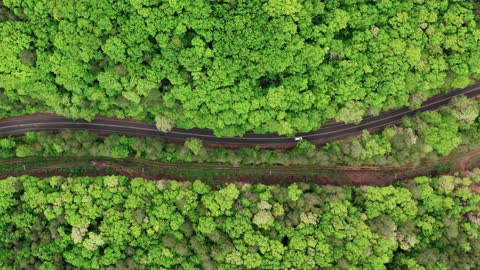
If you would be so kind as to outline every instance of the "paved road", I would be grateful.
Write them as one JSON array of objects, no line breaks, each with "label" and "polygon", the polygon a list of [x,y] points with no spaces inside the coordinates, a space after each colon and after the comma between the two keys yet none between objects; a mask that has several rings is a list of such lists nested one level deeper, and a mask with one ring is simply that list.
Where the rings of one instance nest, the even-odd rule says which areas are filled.
[{"label": "paved road", "polygon": [[[78,130],[88,130],[100,132],[115,133],[126,135],[143,136],[152,136],[170,139],[184,139],[192,137],[198,138],[207,143],[233,145],[259,146],[271,148],[282,146],[292,146],[296,144],[292,138],[271,134],[258,134],[248,133],[241,137],[215,137],[210,130],[200,129],[186,129],[175,128],[169,133],[160,132],[152,125],[141,121],[116,119],[103,117],[98,117],[91,122],[67,119],[62,116],[41,114],[18,117],[5,118],[0,120],[0,136],[17,135],[29,131],[46,131],[67,129]],[[325,126],[315,131],[296,134],[314,143],[321,143],[359,134],[365,129],[374,130],[400,123],[405,116],[410,117],[418,112],[436,109],[441,106],[447,104],[454,96],[463,95],[470,97],[480,97],[480,81],[463,89],[456,90],[430,98],[418,109],[403,108],[383,113],[377,116],[364,118],[359,124],[349,124],[337,123]]]}]

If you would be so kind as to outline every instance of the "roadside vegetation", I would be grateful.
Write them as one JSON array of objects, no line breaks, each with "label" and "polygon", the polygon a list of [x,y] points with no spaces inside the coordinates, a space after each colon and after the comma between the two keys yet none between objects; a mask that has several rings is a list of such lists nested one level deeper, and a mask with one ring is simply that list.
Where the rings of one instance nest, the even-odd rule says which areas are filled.
[{"label": "roadside vegetation", "polygon": [[70,268],[94,269],[288,269],[292,267],[296,269],[478,269],[480,252],[480,213],[479,209],[480,195],[471,190],[472,183],[480,183],[479,173],[468,179],[447,175],[436,178],[420,177],[388,187],[339,187],[300,183],[287,186],[271,185],[229,184],[213,188],[200,182],[150,181],[138,178],[130,180],[120,176],[64,178],[58,177],[39,179],[30,176],[12,177],[0,181],[0,268],[5,269],[47,269]]},{"label": "roadside vegetation", "polygon": [[365,131],[360,138],[349,138],[317,147],[306,140],[299,141],[296,148],[289,150],[269,150],[254,148],[229,149],[204,147],[198,139],[189,139],[183,145],[168,143],[156,138],[144,138],[113,135],[102,137],[93,132],[83,131],[63,131],[57,134],[42,132],[29,132],[25,136],[0,139],[0,158],[5,159],[17,157],[83,157],[87,156],[120,158],[134,157],[167,162],[184,162],[213,163],[237,165],[344,165],[375,165],[396,166],[415,163],[424,160],[434,160],[451,153],[454,148],[464,152],[480,147],[480,132],[479,101],[458,96],[450,104],[437,110],[420,113],[414,118],[406,118],[400,126],[386,128],[381,132],[371,134]]},{"label": "roadside vegetation", "polygon": [[363,1],[269,0],[204,1],[200,0],[115,1],[99,0],[65,1],[1,0],[0,5],[0,117],[37,112],[52,112],[74,118],[92,119],[96,115],[156,120],[161,131],[175,126],[186,128],[210,128],[218,135],[240,135],[249,130],[287,134],[315,130],[328,119],[356,123],[364,115],[420,102],[444,90],[465,86],[480,74],[480,34],[472,1],[454,0],[422,1],[415,0],[367,2]]}]

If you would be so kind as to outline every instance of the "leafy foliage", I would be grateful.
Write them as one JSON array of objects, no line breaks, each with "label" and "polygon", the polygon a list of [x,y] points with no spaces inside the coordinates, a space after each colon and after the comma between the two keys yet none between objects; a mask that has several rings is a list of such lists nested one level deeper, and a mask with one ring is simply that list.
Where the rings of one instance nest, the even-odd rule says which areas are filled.
[{"label": "leafy foliage", "polygon": [[198,139],[194,138],[190,138],[185,141],[184,146],[191,151],[194,155],[198,155],[202,149],[203,147],[202,141]]},{"label": "leafy foliage", "polygon": [[240,135],[249,130],[285,134],[310,131],[317,128],[328,119],[357,123],[366,113],[408,105],[410,100],[420,100],[440,92],[442,88],[463,87],[480,74],[480,31],[475,20],[474,1],[443,0],[439,1],[375,1],[251,0],[217,1],[194,0],[118,1],[96,0],[66,1],[2,0],[0,6],[0,117],[16,114],[50,111],[73,118],[91,119],[98,114],[155,121],[160,130],[167,131],[174,125],[185,128],[210,128],[218,135]]},{"label": "leafy foliage", "polygon": [[149,181],[138,178],[129,180],[119,176],[66,178],[58,177],[39,179],[29,176],[0,180],[0,227],[1,231],[0,262],[1,269],[33,268],[44,269],[67,268],[98,269],[114,268],[123,269],[290,269],[405,269],[476,269],[480,266],[478,260],[472,260],[480,255],[479,236],[480,196],[469,189],[470,183],[480,181],[479,174],[470,179],[447,176],[437,178],[419,177],[411,181],[388,187],[338,187],[301,183],[288,186],[238,185],[231,184],[213,189],[201,182]]},{"label": "leafy foliage", "polygon": [[167,132],[171,131],[174,126],[174,122],[171,120],[167,118],[160,115],[159,115],[155,117],[155,125],[157,129],[163,132]]}]

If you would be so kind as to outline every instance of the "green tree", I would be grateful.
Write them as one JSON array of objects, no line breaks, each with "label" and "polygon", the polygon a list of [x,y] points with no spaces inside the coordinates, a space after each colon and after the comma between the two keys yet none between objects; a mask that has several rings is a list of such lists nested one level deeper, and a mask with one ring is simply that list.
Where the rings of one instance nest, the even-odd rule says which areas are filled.
[{"label": "green tree", "polygon": [[203,144],[201,140],[194,138],[190,138],[185,141],[184,146],[189,150],[195,155],[198,155],[203,148]]},{"label": "green tree", "polygon": [[443,116],[439,113],[435,112],[426,112],[422,118],[426,121],[427,125],[421,132],[426,142],[442,155],[447,155],[456,147],[462,142],[459,136],[458,131],[458,125],[453,116]]},{"label": "green tree", "polygon": [[205,235],[209,234],[215,230],[216,228],[216,224],[212,217],[200,217],[199,219],[198,226],[198,231]]},{"label": "green tree", "polygon": [[371,136],[368,131],[364,130],[362,134],[362,138],[361,143],[363,150],[361,151],[360,158],[363,159],[367,159],[378,156],[384,156],[391,152],[391,145],[386,136],[382,136],[376,135]]},{"label": "green tree", "polygon": [[160,115],[159,115],[155,117],[155,125],[157,129],[163,132],[170,132],[175,125],[175,122],[172,120]]},{"label": "green tree", "polygon": [[338,111],[338,113],[335,117],[335,121],[340,121],[346,123],[359,123],[362,119],[363,115],[365,114],[365,110],[361,107],[363,107],[361,103],[357,102],[348,102],[345,106]]},{"label": "green tree", "polygon": [[273,224],[273,221],[274,219],[270,211],[264,210],[260,210],[260,211],[256,213],[253,217],[252,222],[256,225],[262,228],[267,228]]},{"label": "green tree", "polygon": [[470,126],[477,118],[479,114],[479,106],[477,101],[476,103],[473,99],[469,99],[464,96],[460,96],[452,99],[450,103],[452,107],[452,115],[458,120]]},{"label": "green tree", "polygon": [[302,191],[298,186],[296,183],[295,183],[288,186],[288,195],[289,199],[293,201],[297,201],[299,199],[303,192]]},{"label": "green tree", "polygon": [[155,2],[123,1],[118,2],[84,0],[74,3],[56,1],[40,4],[33,1],[4,0],[0,4],[0,104],[2,116],[39,112],[52,112],[72,118],[93,119],[97,114],[123,118],[127,117],[148,120],[162,114],[160,130],[168,130],[172,120],[181,128],[210,128],[216,135],[237,136],[246,132],[292,134],[314,130],[328,119],[356,123],[368,112],[383,111],[416,103],[445,89],[467,86],[480,70],[477,59],[480,54],[478,43],[477,4],[447,0],[436,3],[408,0],[397,3],[386,1],[364,3],[360,1],[320,2],[301,0],[274,0],[245,3],[231,0],[224,3],[176,0]]}]

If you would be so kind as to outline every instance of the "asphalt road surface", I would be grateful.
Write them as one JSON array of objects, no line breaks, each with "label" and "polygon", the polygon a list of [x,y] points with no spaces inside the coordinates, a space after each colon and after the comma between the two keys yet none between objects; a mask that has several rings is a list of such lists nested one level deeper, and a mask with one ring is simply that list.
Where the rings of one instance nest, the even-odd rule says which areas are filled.
[{"label": "asphalt road surface", "polygon": [[[294,146],[296,143],[293,138],[274,134],[259,134],[247,133],[242,137],[216,137],[210,130],[202,129],[187,129],[174,128],[171,132],[165,133],[156,130],[155,126],[142,121],[128,120],[100,117],[90,122],[82,120],[73,120],[51,114],[28,115],[28,116],[5,118],[0,120],[0,136],[19,135],[29,131],[55,131],[68,129],[77,130],[87,130],[105,133],[112,133],[137,136],[151,136],[169,139],[184,139],[193,137],[200,139],[205,143],[221,145],[234,145],[257,146],[272,148],[290,146]],[[371,130],[377,130],[389,126],[400,123],[405,116],[410,117],[419,112],[436,109],[447,104],[454,96],[463,95],[470,97],[480,97],[480,81],[463,89],[459,89],[430,98],[417,109],[403,108],[386,112],[376,116],[366,117],[358,124],[350,124],[336,123],[322,127],[315,131],[295,135],[313,143],[318,144],[360,134],[364,129]]]}]

